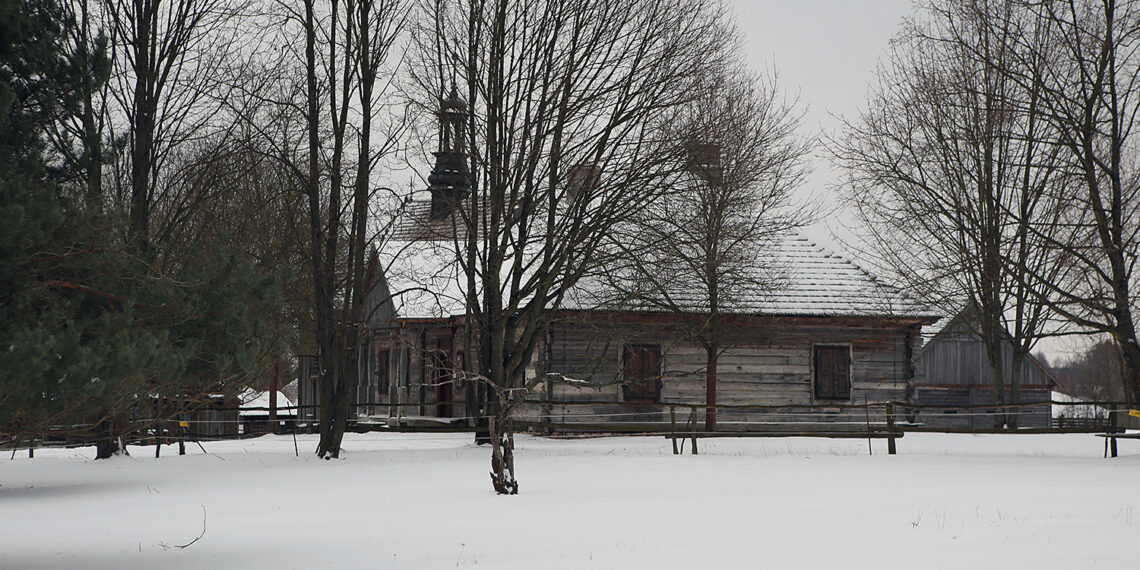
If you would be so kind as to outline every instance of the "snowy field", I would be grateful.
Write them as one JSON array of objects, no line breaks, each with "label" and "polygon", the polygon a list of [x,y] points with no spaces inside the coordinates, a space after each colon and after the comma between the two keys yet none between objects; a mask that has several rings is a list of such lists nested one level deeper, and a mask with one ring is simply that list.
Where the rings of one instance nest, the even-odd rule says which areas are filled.
[{"label": "snowy field", "polygon": [[699,456],[673,456],[667,439],[650,437],[561,440],[521,437],[518,443],[519,496],[495,497],[488,476],[489,450],[470,445],[468,435],[348,435],[344,460],[322,461],[311,455],[316,436],[301,436],[301,457],[295,457],[291,437],[268,436],[250,440],[206,443],[207,456],[193,444],[181,458],[170,445],[156,461],[152,448],[131,448],[132,456],[92,462],[93,449],[38,450],[33,460],[22,449],[13,461],[0,456],[0,568],[391,568],[414,569],[473,568],[878,568],[1134,568],[1140,565],[1140,440],[1120,441],[1120,458],[1104,460],[1101,440],[1090,435],[991,436],[910,434],[899,442],[899,456],[886,456],[885,441],[874,441],[875,456],[867,456],[867,440],[787,439],[702,439]]}]

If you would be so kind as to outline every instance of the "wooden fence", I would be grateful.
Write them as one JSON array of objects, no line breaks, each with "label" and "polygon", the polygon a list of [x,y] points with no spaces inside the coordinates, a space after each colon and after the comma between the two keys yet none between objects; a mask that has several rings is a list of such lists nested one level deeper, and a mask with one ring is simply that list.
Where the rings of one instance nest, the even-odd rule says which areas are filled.
[{"label": "wooden fence", "polygon": [[[513,420],[516,430],[551,436],[597,435],[656,435],[671,438],[675,450],[684,448],[684,441],[692,441],[691,452],[698,452],[697,439],[715,437],[811,437],[887,439],[889,453],[895,453],[897,441],[908,432],[972,433],[1116,433],[1133,426],[1126,404],[1115,402],[1043,402],[995,408],[991,405],[959,406],[924,406],[898,402],[874,402],[815,405],[718,405],[718,430],[706,432],[703,427],[704,404],[684,402],[641,403],[529,400],[521,405]],[[291,434],[315,431],[317,424],[310,418],[298,418],[300,411],[318,406],[278,407],[279,416],[275,424],[264,423],[264,431],[240,434],[233,425],[243,421],[236,417],[239,408],[211,406],[208,414],[184,414],[182,422],[165,418],[136,420],[127,437],[134,443],[158,443],[162,441],[202,441],[256,435],[267,432]],[[1027,408],[1052,405],[1098,405],[1108,410],[1106,418],[1059,418],[1044,428],[1003,429],[953,428],[924,425],[912,419],[924,410],[953,410],[960,413],[996,415],[1018,413]],[[437,418],[399,415],[393,416],[359,416],[349,422],[348,431],[361,433],[375,431],[408,432],[473,432],[476,417]],[[0,447],[67,445],[86,444],[82,438],[63,441],[41,436],[32,438],[22,437],[17,441],[0,442]],[[362,403],[358,408],[418,409],[420,404]],[[466,402],[441,402],[465,409]],[[597,413],[598,408],[613,408],[614,413]],[[576,408],[588,412],[579,414],[565,412]],[[268,408],[240,408],[246,411]]]}]

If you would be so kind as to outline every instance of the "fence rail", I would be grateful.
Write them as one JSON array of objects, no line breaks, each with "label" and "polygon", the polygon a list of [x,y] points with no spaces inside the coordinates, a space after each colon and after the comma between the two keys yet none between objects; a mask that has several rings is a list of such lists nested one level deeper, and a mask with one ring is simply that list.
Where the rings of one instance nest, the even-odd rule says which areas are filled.
[{"label": "fence rail", "polygon": [[[519,430],[550,435],[664,435],[673,438],[675,447],[679,437],[694,440],[707,437],[856,437],[887,438],[890,449],[907,432],[974,433],[1114,433],[1126,427],[1128,404],[1108,401],[1065,402],[1051,401],[998,405],[931,406],[888,401],[815,404],[718,404],[718,430],[706,432],[701,425],[709,405],[687,402],[603,402],[546,400],[538,399],[522,402],[513,420]],[[319,409],[318,405],[276,407],[276,419],[269,422],[269,414],[237,416],[241,412],[273,412],[267,407],[211,407],[201,410],[210,412],[210,417],[193,418],[195,410],[182,410],[179,418],[145,418],[135,420],[124,436],[132,443],[167,441],[205,441],[259,435],[267,432],[302,433],[316,430],[316,419],[302,412]],[[392,432],[473,432],[477,418],[472,415],[448,418],[405,415],[403,410],[437,406],[453,406],[463,409],[480,409],[464,401],[436,402],[368,402],[356,404],[357,415],[347,426],[351,432],[387,431]],[[89,425],[57,426],[32,435],[20,434],[0,441],[0,448],[87,444],[93,440]],[[924,423],[972,416],[1039,419],[1048,413],[1042,424],[1018,429],[965,427]],[[1053,418],[1049,410],[1051,405],[1076,406],[1096,406],[1104,410],[1104,417],[1077,417]],[[390,414],[367,415],[359,412],[386,408]],[[238,419],[220,419],[228,412]]]}]

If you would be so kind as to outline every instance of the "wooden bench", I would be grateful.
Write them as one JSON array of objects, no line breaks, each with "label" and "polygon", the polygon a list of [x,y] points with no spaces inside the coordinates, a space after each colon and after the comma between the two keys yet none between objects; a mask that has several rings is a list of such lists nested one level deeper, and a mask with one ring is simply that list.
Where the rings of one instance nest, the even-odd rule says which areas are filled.
[{"label": "wooden bench", "polygon": [[[896,440],[904,437],[904,432],[872,428],[871,432],[814,430],[802,431],[735,431],[713,432],[695,431],[678,431],[665,434],[664,437],[671,440],[674,455],[682,454],[685,440],[692,440],[691,454],[697,455],[697,440],[707,438],[752,438],[775,437],[783,438],[792,437],[852,438],[863,439],[888,439],[888,454],[892,455],[896,454],[895,445]],[[678,440],[682,442],[679,450],[678,446]]]},{"label": "wooden bench", "polygon": [[[874,430],[870,432],[806,430],[808,431],[726,431],[708,432],[700,431],[696,432],[682,431],[665,434],[666,439],[715,438],[772,438],[805,437],[863,439],[869,438],[882,439],[893,437],[888,432],[880,430]],[[895,431],[893,435],[894,439],[902,439],[905,434],[901,431]]]},{"label": "wooden bench", "polygon": [[1105,439],[1105,448],[1104,457],[1107,458],[1111,455],[1112,458],[1118,457],[1116,439],[1140,439],[1140,433],[1123,433],[1099,433],[1094,435]]}]

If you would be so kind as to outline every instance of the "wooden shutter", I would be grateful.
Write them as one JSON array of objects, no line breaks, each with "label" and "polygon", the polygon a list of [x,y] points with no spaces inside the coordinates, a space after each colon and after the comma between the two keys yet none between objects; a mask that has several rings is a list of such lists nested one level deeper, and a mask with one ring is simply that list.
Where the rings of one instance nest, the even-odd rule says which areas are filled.
[{"label": "wooden shutter", "polygon": [[656,345],[625,345],[623,353],[625,383],[623,387],[625,401],[660,401],[661,385],[661,362],[660,347]]},{"label": "wooden shutter", "polygon": [[850,370],[850,349],[845,347],[816,346],[814,356],[815,378],[815,395],[817,399],[830,400],[849,400],[851,395]]}]

